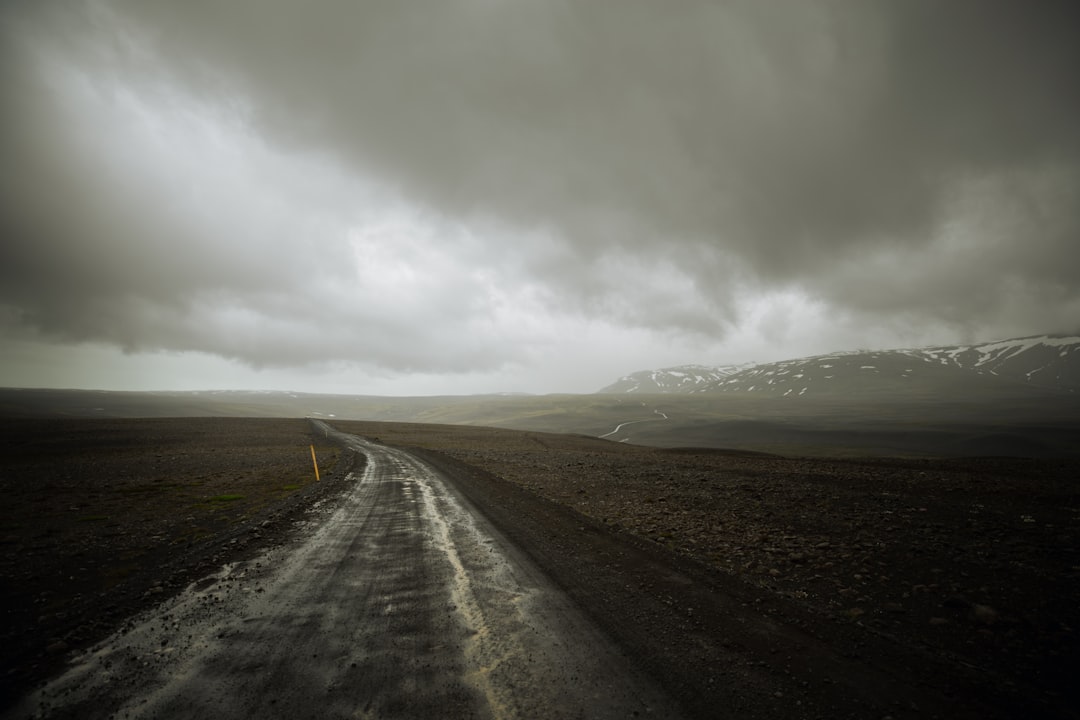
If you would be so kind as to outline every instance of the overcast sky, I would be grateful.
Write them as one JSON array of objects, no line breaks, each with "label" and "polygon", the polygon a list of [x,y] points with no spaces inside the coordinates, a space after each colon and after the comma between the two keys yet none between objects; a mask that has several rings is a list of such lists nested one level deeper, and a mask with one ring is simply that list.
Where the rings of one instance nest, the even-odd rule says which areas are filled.
[{"label": "overcast sky", "polygon": [[980,341],[1080,329],[1080,29],[1075,2],[991,0],[728,0],[721,2],[466,0],[0,1],[0,385],[140,389],[256,388],[355,393],[590,392],[633,370],[681,364],[765,361],[831,351]]}]

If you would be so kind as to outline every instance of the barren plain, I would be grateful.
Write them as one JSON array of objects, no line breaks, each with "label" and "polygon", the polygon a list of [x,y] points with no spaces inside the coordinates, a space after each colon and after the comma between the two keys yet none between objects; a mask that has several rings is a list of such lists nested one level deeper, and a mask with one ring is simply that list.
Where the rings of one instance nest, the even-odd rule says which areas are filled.
[{"label": "barren plain", "polygon": [[[687,709],[691,717],[1077,717],[1080,607],[1080,496],[1076,460],[974,459],[929,460],[788,458],[743,452],[646,448],[585,437],[476,427],[340,421],[335,428],[412,450],[439,468],[492,523],[517,544]],[[363,462],[317,436],[305,420],[187,419],[3,421],[0,456],[3,642],[2,689],[7,702],[60,668],[73,653],[120,627],[134,614],[231,559],[287,539],[310,504],[344,490],[346,473]],[[314,443],[324,478],[315,483],[309,448]]]}]

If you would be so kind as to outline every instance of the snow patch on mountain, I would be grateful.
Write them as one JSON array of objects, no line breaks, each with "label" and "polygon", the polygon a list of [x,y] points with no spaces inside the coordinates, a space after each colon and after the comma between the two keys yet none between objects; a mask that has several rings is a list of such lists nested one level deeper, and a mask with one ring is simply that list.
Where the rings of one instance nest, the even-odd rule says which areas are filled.
[{"label": "snow patch on mountain", "polygon": [[616,382],[598,391],[602,393],[689,393],[712,384],[719,380],[743,369],[747,365],[733,365],[709,366],[692,364],[653,370],[644,370],[621,377]]},{"label": "snow patch on mountain", "polygon": [[837,352],[824,355],[761,364],[717,366],[688,365],[634,373],[599,391],[615,393],[743,393],[774,395],[778,397],[865,392],[913,391],[917,388],[924,392],[953,391],[965,388],[985,387],[987,382],[1009,382],[1068,392],[1080,392],[1080,336],[1042,335],[1030,337],[968,345],[873,351],[863,350]]}]

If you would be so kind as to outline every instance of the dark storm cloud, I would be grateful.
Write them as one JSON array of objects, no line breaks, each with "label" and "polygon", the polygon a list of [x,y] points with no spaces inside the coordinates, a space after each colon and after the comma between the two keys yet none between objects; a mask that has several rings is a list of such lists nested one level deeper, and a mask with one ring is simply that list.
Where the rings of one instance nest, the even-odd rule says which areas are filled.
[{"label": "dark storm cloud", "polygon": [[[794,288],[874,322],[923,319],[993,333],[998,327],[1046,329],[1080,307],[1080,94],[1075,90],[1080,46],[1073,2],[897,0],[893,2],[548,2],[275,2],[184,3],[116,0],[51,8],[12,4],[5,21],[5,94],[11,97],[4,166],[6,234],[20,238],[4,252],[3,300],[45,330],[117,340],[102,325],[135,297],[161,309],[161,335],[200,287],[256,306],[286,290],[305,296],[297,276],[340,278],[343,248],[334,244],[283,265],[273,259],[296,253],[296,238],[319,235],[266,207],[262,224],[228,209],[193,222],[184,206],[123,207],[115,184],[98,192],[100,162],[80,148],[94,147],[95,118],[71,118],[55,99],[73,90],[46,83],[50,63],[67,62],[95,77],[139,88],[138,97],[236,109],[253,135],[281,153],[331,156],[348,172],[376,181],[441,217],[525,232],[487,241],[490,270],[538,287],[540,302],[563,311],[603,313],[627,324],[718,333],[737,320],[735,294]],[[415,363],[422,353],[404,348],[424,333],[391,330],[382,313],[358,314],[353,323],[386,328],[386,363]],[[442,311],[422,320],[424,328],[487,322],[474,303],[447,288]],[[332,215],[349,201],[315,196],[302,203],[305,213]],[[119,270],[102,261],[109,237],[132,255]],[[306,186],[279,167],[284,206]],[[192,248],[214,260],[218,270],[191,261]],[[469,280],[470,298],[483,298],[486,285]],[[219,182],[217,168],[204,169],[208,188]],[[207,349],[229,353],[220,340],[204,341]],[[227,247],[239,248],[243,257],[220,257]],[[97,151],[123,153],[103,140]],[[462,348],[460,365],[476,359]],[[85,141],[66,149],[73,133]],[[326,348],[346,356],[356,348]]]},{"label": "dark storm cloud", "polygon": [[[129,4],[134,15],[160,32],[158,39],[172,61],[186,60],[197,78],[217,69],[255,98],[266,126],[298,142],[322,142],[450,213],[487,212],[528,225],[553,225],[580,245],[595,243],[638,251],[666,244],[665,253],[694,274],[725,263],[712,249],[733,253],[757,276],[810,283],[854,246],[901,244],[914,255],[928,250],[947,209],[949,187],[968,181],[1053,170],[1066,185],[1049,213],[1071,213],[1077,198],[1080,38],[1073,2],[901,1],[889,3],[685,3],[676,8],[649,3],[367,3],[342,13],[337,5],[230,3],[231,12],[204,12],[189,4]],[[1048,253],[1054,267],[1080,267],[1070,252],[1080,244],[1048,236],[1032,216],[1032,229],[1021,241],[1032,247],[1030,267],[1010,265],[1012,272],[1037,274]]]}]

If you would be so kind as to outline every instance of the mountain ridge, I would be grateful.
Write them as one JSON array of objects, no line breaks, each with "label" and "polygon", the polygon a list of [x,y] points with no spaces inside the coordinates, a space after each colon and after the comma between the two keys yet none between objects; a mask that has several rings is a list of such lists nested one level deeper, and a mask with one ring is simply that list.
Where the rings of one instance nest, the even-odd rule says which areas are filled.
[{"label": "mountain ridge", "polygon": [[711,384],[751,366],[751,364],[735,365],[710,366],[695,364],[688,364],[663,368],[656,370],[642,370],[622,377],[603,389],[598,393],[648,393],[655,392],[666,393],[691,392],[698,388]]},{"label": "mountain ridge", "polygon": [[1072,393],[1080,391],[1080,335],[1044,334],[975,344],[880,350],[852,350],[764,363],[713,366],[685,365],[632,373],[601,389],[599,394],[751,393],[784,397],[799,397],[809,394],[832,394],[905,391],[949,394],[959,392],[997,389],[1009,384]]}]

